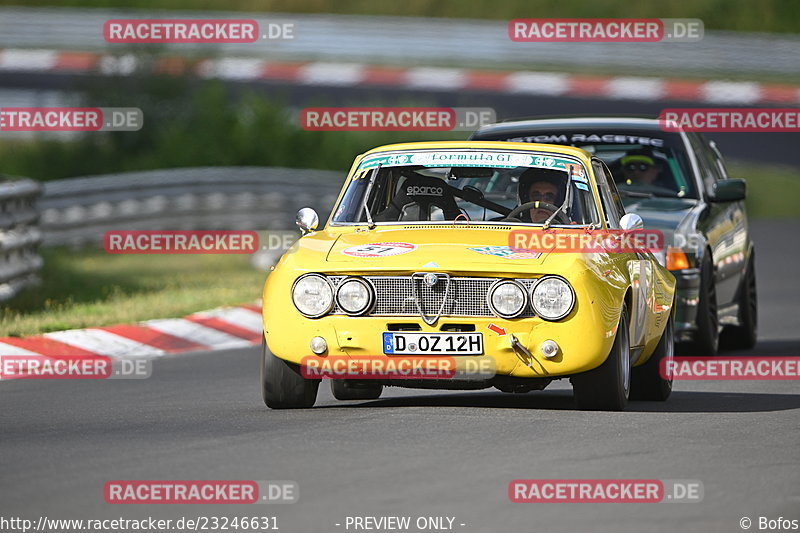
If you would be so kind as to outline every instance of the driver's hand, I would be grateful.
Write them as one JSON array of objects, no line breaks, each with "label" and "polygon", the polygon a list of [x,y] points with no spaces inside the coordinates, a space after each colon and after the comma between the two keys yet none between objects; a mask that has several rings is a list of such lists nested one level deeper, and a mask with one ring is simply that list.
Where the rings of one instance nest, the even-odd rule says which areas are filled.
[{"label": "driver's hand", "polygon": [[529,215],[530,219],[533,223],[544,223],[552,214],[552,212],[544,209],[538,209],[534,208],[529,211]]}]

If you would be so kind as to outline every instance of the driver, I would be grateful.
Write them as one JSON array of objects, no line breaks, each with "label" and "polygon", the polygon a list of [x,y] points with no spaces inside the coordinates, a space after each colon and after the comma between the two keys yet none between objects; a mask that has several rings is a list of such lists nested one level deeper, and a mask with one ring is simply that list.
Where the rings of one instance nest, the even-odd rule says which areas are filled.
[{"label": "driver", "polygon": [[530,202],[538,201],[556,207],[552,208],[535,207],[522,215],[523,220],[527,219],[534,223],[543,223],[552,215],[554,209],[561,206],[564,201],[566,172],[561,171],[536,168],[529,168],[521,174],[519,178],[518,193],[520,205]]},{"label": "driver", "polygon": [[629,185],[633,184],[644,185],[655,185],[659,177],[659,169],[652,155],[646,151],[642,150],[635,150],[622,157],[620,162],[625,179],[625,183]]}]

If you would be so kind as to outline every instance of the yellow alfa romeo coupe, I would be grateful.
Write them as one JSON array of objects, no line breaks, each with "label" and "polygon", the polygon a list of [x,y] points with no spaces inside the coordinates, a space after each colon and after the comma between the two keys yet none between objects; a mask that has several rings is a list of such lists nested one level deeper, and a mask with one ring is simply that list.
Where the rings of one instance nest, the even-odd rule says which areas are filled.
[{"label": "yellow alfa romeo coupe", "polygon": [[407,357],[486,362],[491,371],[468,376],[458,373],[436,379],[425,376],[348,373],[330,382],[336,399],[377,399],[385,386],[466,390],[494,387],[504,392],[519,393],[543,389],[555,379],[569,378],[579,409],[623,410],[630,399],[664,401],[673,387],[668,362],[673,356],[673,319],[675,279],[648,250],[562,249],[533,250],[515,245],[514,234],[618,231],[623,234],[642,230],[642,219],[634,213],[626,214],[610,172],[601,160],[578,148],[544,144],[466,141],[397,144],[376,148],[356,158],[327,224],[320,229],[317,213],[306,207],[296,217],[304,236],[278,261],[263,290],[264,347],[261,368],[262,397],[269,408],[308,408],[315,404],[321,376],[307,371],[310,366],[351,359],[391,363]]}]

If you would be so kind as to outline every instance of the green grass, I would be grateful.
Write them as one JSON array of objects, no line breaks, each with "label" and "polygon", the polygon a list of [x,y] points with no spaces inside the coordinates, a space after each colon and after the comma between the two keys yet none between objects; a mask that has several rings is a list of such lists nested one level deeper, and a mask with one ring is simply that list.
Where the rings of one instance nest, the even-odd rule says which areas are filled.
[{"label": "green grass", "polygon": [[129,323],[156,318],[177,317],[220,306],[252,302],[260,297],[266,273],[252,268],[247,255],[110,255],[96,248],[77,251],[59,248],[42,249],[45,265],[41,275],[43,284],[26,290],[0,310],[0,336],[22,336],[66,329]]},{"label": "green grass", "polygon": [[[187,9],[261,12],[310,13],[324,13],[462,18],[505,20],[515,18],[583,18],[606,17],[639,18],[701,18],[708,29],[767,32],[800,32],[800,5],[794,0],[694,0],[641,0],[633,2],[629,0],[540,0],[504,0],[500,2],[487,0],[408,0],[401,2],[377,2],[373,0],[127,0],[124,6],[135,9]],[[0,5],[60,6],[120,8],[120,0],[0,0]]]},{"label": "green grass", "polygon": [[748,195],[746,203],[749,216],[753,218],[795,218],[800,217],[800,169],[781,166],[772,166],[734,161],[728,161],[728,170],[731,177],[741,177],[747,180]]}]

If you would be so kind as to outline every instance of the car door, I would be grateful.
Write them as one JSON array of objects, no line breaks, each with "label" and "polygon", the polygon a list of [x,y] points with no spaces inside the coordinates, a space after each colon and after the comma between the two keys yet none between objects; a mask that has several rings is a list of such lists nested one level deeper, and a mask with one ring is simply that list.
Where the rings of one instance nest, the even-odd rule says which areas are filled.
[{"label": "car door", "polygon": [[727,179],[724,168],[705,138],[696,133],[688,134],[699,166],[704,188],[703,194],[708,206],[707,214],[704,218],[702,231],[706,234],[711,250],[716,282],[717,303],[720,311],[733,302],[738,285],[743,264],[740,260],[746,243],[746,220],[744,212],[743,202],[715,202],[711,200],[715,183]]},{"label": "car door", "polygon": [[[724,299],[719,300],[721,304],[734,301],[738,288],[742,282],[746,270],[748,247],[750,240],[750,235],[745,203],[744,201],[727,202],[726,215],[733,224],[728,237],[730,252],[726,257],[727,264],[722,268]],[[719,171],[719,180],[728,180],[729,176],[721,154],[713,141],[708,140],[708,155]]]},{"label": "car door", "polygon": [[[641,347],[649,336],[654,325],[654,314],[649,312],[649,305],[653,300],[653,265],[650,259],[653,255],[646,253],[623,254],[631,281],[632,293],[632,303],[630,311],[630,339],[631,347]],[[609,228],[619,230],[619,219],[625,214],[624,208],[610,173],[600,159],[593,159],[592,163],[601,199],[603,210],[606,214],[606,222]]]}]

